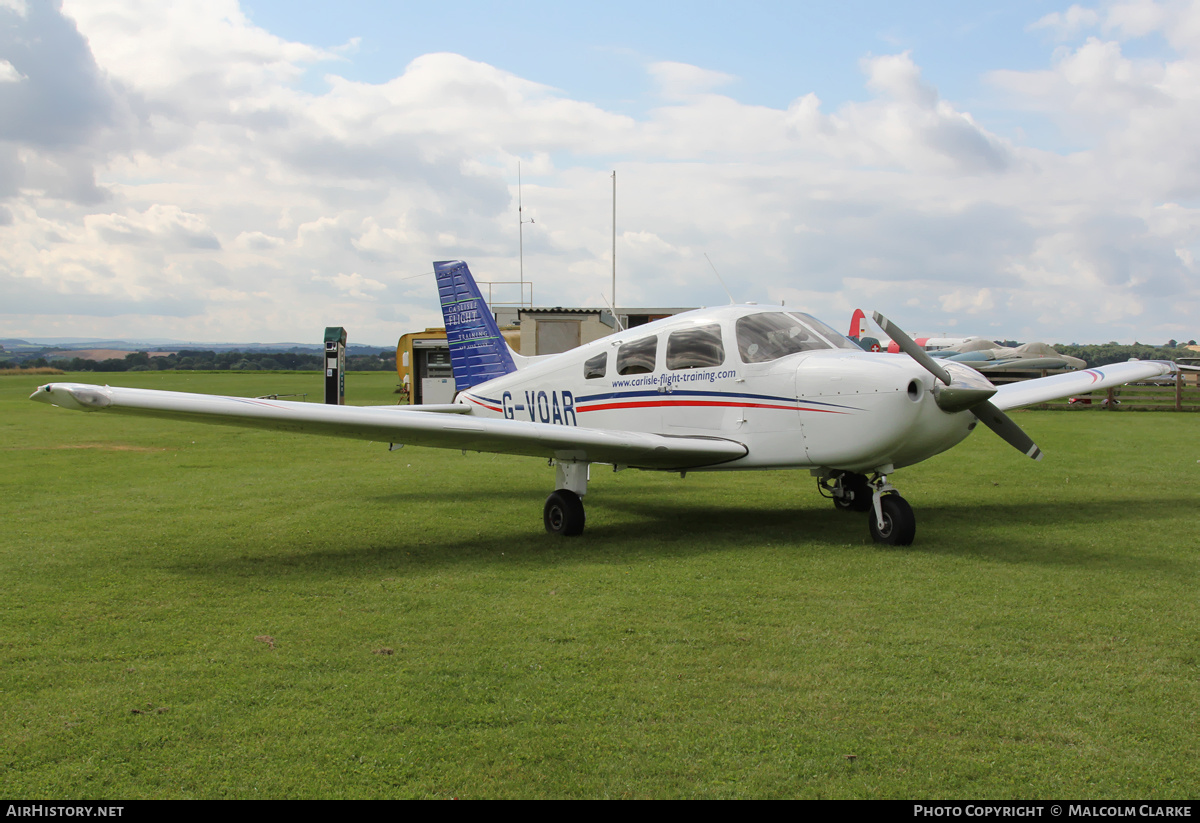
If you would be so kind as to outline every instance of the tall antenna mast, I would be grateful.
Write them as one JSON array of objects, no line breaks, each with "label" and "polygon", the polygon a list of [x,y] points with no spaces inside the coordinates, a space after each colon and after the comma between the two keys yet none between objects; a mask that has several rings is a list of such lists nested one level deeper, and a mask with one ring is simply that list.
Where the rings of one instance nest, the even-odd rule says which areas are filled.
[{"label": "tall antenna mast", "polygon": [[534,220],[526,221],[523,218],[523,207],[521,191],[521,180],[520,161],[518,161],[518,193],[519,243],[520,275],[520,299],[523,304],[524,295],[523,284],[524,286],[523,269],[523,225],[527,222],[532,223]]},{"label": "tall antenna mast", "polygon": [[524,305],[523,250],[523,226],[527,223],[532,224],[536,221],[532,218],[527,221],[523,219],[523,206],[521,188],[521,174],[520,161],[518,161],[518,208],[519,230],[520,287],[519,297],[521,305]]},{"label": "tall antenna mast", "polygon": [[616,171],[612,171],[613,189],[613,219],[612,242],[612,307],[615,318],[616,314],[616,211]]}]

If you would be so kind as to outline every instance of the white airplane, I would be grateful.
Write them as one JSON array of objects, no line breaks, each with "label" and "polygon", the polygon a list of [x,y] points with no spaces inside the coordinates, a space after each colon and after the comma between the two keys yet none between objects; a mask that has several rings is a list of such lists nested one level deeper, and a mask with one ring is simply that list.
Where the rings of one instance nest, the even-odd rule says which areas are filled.
[{"label": "white airplane", "polygon": [[[903,352],[897,341],[891,340],[884,343],[875,338],[863,335],[863,329],[862,325],[866,318],[865,313],[860,309],[856,309],[852,316],[848,337],[857,342],[862,348],[872,351],[884,351],[895,354]],[[976,336],[965,337],[916,337],[914,343],[924,351],[933,352],[955,348],[976,341],[982,341],[986,339]],[[987,341],[991,347],[996,344]]]},{"label": "white airplane", "polygon": [[547,457],[555,467],[556,486],[544,505],[544,526],[552,534],[579,535],[586,525],[583,503],[591,464],[676,472],[806,468],[838,509],[866,512],[872,538],[885,544],[910,545],[916,532],[913,511],[887,479],[896,469],[917,463],[961,443],[980,421],[1027,456],[1040,460],[1040,449],[1003,411],[1170,372],[1171,364],[1150,361],[1130,362],[995,387],[980,372],[951,361],[936,362],[884,316],[874,313],[875,322],[908,354],[870,354],[812,316],[781,307],[746,305],[696,310],[627,330],[560,354],[528,358],[514,353],[505,342],[464,262],[434,263],[458,392],[453,404],[408,407],[392,406],[354,407],[64,383],[41,385],[30,399],[75,410],[161,417],[415,445]]}]

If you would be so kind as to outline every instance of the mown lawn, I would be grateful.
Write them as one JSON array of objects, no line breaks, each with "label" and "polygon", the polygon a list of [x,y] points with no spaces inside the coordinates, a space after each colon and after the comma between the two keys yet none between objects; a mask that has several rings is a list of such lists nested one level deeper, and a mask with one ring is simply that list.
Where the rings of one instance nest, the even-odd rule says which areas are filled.
[{"label": "mown lawn", "polygon": [[[552,538],[541,529],[541,506],[554,477],[543,461],[367,443],[71,412],[28,402],[38,378],[0,377],[0,448],[5,515],[0,526],[0,794],[25,798],[324,797],[679,797],[1192,798],[1200,784],[1200,635],[1196,513],[1200,495],[1200,416],[1168,413],[1016,412],[1047,455],[1034,464],[982,429],[950,453],[892,476],[919,518],[916,545],[898,550],[871,544],[864,517],[835,511],[805,472],[666,475],[594,468],[582,538]],[[234,394],[322,393],[319,373],[112,374],[114,384]],[[395,374],[365,373],[347,377],[349,403],[391,403]]]}]

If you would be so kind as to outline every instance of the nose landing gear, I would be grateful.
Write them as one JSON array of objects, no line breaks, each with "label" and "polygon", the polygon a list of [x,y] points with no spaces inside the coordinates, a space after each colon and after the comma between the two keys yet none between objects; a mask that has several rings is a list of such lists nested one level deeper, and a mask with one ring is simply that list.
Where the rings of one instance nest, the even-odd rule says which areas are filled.
[{"label": "nose landing gear", "polygon": [[888,482],[886,474],[876,473],[870,480],[864,475],[852,472],[834,471],[818,475],[818,485],[823,495],[831,498],[836,508],[846,511],[868,512],[868,523],[872,539],[877,542],[889,545],[911,545],[915,536],[915,516],[911,507]]}]

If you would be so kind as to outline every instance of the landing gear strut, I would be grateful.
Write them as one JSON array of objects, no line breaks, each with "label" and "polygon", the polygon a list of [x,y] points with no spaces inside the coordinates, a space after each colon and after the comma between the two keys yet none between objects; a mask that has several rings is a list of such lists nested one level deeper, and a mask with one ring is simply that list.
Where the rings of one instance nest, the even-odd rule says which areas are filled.
[{"label": "landing gear strut", "polygon": [[876,542],[892,545],[911,545],[915,536],[915,517],[911,507],[899,494],[891,493],[880,497],[880,516],[877,520],[876,512],[872,511],[868,518],[871,535]]},{"label": "landing gear strut", "polygon": [[892,545],[911,545],[915,536],[916,523],[912,508],[887,481],[886,474],[877,474],[869,481],[872,489],[872,510],[868,515],[869,526],[872,537],[876,542]]}]

